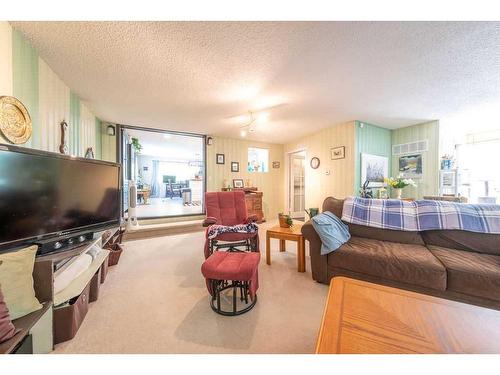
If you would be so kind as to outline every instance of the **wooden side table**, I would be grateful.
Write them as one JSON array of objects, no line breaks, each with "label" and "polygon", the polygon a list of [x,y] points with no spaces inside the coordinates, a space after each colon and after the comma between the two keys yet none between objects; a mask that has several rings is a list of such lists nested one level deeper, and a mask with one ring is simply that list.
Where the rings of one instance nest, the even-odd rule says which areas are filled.
[{"label": "wooden side table", "polygon": [[286,251],[285,245],[285,241],[297,241],[297,264],[298,272],[305,272],[305,240],[301,233],[301,229],[302,225],[295,224],[290,228],[283,228],[278,225],[271,228],[266,231],[266,262],[269,266],[271,263],[271,253],[270,242],[271,238],[279,239],[280,243],[280,252]]}]

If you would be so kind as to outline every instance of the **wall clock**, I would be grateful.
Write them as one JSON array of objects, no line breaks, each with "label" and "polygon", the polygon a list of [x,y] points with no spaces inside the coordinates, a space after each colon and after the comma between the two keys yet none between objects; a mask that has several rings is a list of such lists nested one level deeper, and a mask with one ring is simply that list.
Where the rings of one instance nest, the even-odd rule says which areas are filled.
[{"label": "wall clock", "polygon": [[320,159],[317,157],[313,157],[310,162],[310,164],[311,168],[316,169],[320,166]]}]

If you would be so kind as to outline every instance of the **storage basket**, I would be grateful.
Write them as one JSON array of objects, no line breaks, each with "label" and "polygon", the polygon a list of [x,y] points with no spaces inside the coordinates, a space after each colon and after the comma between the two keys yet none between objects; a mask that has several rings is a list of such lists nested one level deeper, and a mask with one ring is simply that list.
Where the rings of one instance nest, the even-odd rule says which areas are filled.
[{"label": "storage basket", "polygon": [[105,246],[105,250],[106,249],[110,251],[110,253],[108,257],[108,266],[113,266],[117,264],[118,264],[121,254],[123,250],[122,246],[118,243],[113,243],[115,244],[110,244]]}]

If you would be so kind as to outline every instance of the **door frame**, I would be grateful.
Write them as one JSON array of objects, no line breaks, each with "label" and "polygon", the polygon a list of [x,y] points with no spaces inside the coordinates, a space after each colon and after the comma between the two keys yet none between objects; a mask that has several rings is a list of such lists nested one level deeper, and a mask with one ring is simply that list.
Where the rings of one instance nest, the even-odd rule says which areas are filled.
[{"label": "door frame", "polygon": [[[301,152],[305,152],[304,153],[305,163],[307,159],[307,148],[299,148],[287,152],[285,161],[286,167],[285,173],[286,177],[285,206],[287,212],[291,212],[291,171],[291,162],[290,164],[291,155]],[[307,168],[306,162],[304,166],[304,201],[306,196],[306,172]],[[304,202],[304,209],[306,207]],[[305,217],[305,211],[304,214]]]},{"label": "door frame", "polygon": [[[117,128],[117,149],[117,157],[118,163],[122,164],[123,152],[123,131],[127,129],[155,132],[157,133],[188,136],[202,138],[203,140],[203,154],[204,158],[203,177],[203,197],[207,190],[207,135],[188,132],[177,131],[173,131],[162,129],[120,124],[116,124]],[[162,219],[190,217],[205,216],[206,212],[205,199],[203,198],[202,207],[202,212],[195,214],[185,214],[164,216],[146,217],[140,217],[139,220]],[[121,207],[123,218],[126,211],[123,208],[124,204],[122,202]],[[124,180],[122,183],[122,188],[124,185]]]}]

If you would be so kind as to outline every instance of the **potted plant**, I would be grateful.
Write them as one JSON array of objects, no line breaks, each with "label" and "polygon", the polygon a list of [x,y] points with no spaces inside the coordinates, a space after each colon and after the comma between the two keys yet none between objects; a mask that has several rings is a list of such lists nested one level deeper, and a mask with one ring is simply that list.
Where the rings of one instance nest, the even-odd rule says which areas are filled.
[{"label": "potted plant", "polygon": [[138,138],[131,138],[131,141],[132,145],[138,154],[139,153],[140,153],[142,149],[142,145],[140,143]]},{"label": "potted plant", "polygon": [[289,228],[293,225],[293,221],[290,215],[288,213],[288,215],[281,213],[278,214],[279,222],[280,227],[285,228]]},{"label": "potted plant", "polygon": [[402,191],[405,187],[410,186],[416,187],[417,186],[415,182],[411,179],[403,178],[402,174],[400,174],[395,178],[391,177],[383,179],[388,185],[392,187],[396,196],[395,198],[397,199],[401,199]]}]

